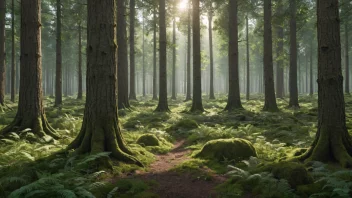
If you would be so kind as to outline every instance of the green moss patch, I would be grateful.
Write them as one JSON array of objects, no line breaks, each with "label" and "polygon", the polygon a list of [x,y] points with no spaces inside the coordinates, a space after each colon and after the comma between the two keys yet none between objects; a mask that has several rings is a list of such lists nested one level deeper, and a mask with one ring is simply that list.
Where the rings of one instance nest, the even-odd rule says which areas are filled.
[{"label": "green moss patch", "polygon": [[137,141],[137,145],[138,144],[142,146],[159,146],[160,144],[159,140],[158,139],[155,135],[151,134],[147,134],[140,136]]}]

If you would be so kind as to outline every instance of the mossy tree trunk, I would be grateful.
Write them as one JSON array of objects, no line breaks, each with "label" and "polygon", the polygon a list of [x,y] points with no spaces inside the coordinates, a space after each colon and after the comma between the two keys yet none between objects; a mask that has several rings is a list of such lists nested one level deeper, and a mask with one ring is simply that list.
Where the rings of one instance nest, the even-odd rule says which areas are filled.
[{"label": "mossy tree trunk", "polygon": [[41,33],[41,12],[40,14],[41,7],[40,0],[26,0],[21,2],[21,36],[20,40],[21,44],[21,59],[20,64],[21,68],[20,73],[20,84],[18,110],[15,118],[12,123],[0,131],[0,135],[5,135],[10,132],[17,132],[28,128],[32,129],[33,133],[40,137],[47,135],[51,136],[54,138],[60,138],[49,124],[46,118],[43,106],[42,86],[42,82]]},{"label": "mossy tree trunk", "polygon": [[81,22],[79,22],[78,31],[78,41],[79,39],[78,48],[78,94],[77,99],[80,100],[83,98],[83,94],[82,79],[83,81],[82,72],[82,37],[81,30],[82,32]]},{"label": "mossy tree trunk", "polygon": [[337,161],[344,167],[352,167],[352,142],[346,127],[345,110],[345,105],[343,91],[343,80],[341,66],[341,54],[339,9],[338,0],[317,0],[317,14],[318,20],[317,24],[318,32],[318,107],[319,111],[318,118],[318,130],[314,141],[311,147],[306,153],[299,157],[299,159],[309,161],[321,161],[325,162],[330,161]]},{"label": "mossy tree trunk", "polygon": [[131,156],[132,153],[126,148],[118,123],[118,118],[116,98],[117,83],[116,54],[117,47],[115,41],[115,0],[95,1],[97,0],[88,0],[88,14],[87,63],[87,95],[84,115],[82,127],[80,132],[76,139],[68,146],[68,149],[75,149],[75,154],[110,152],[112,157],[122,161],[139,164],[138,160]]},{"label": "mossy tree trunk", "polygon": [[157,41],[156,37],[157,27],[157,23],[156,10],[154,7],[153,14],[153,100],[158,100],[157,93],[157,62],[156,58],[157,52]]},{"label": "mossy tree trunk", "polygon": [[[290,94],[289,107],[295,108],[299,108],[298,96],[297,77],[297,48],[296,17],[296,0],[290,0],[289,6],[290,8],[290,67],[289,74],[290,72],[289,84]],[[308,75],[306,71],[306,73],[306,78]],[[306,81],[306,82],[308,86],[307,79]]]},{"label": "mossy tree trunk", "polygon": [[5,60],[6,56],[5,51],[5,28],[6,20],[5,22],[6,8],[6,4],[5,0],[1,0],[0,2],[0,111],[2,107],[1,106],[4,106],[5,100],[5,81],[6,83],[5,76],[6,78],[5,71]]},{"label": "mossy tree trunk", "polygon": [[62,105],[62,63],[61,44],[62,43],[61,36],[61,0],[57,0],[56,3],[56,7],[57,11],[56,16],[57,21],[56,22],[57,27],[56,30],[56,72],[55,91],[55,106],[59,106]]},{"label": "mossy tree trunk", "polygon": [[187,78],[186,93],[186,97],[185,101],[188,101],[192,99],[191,94],[191,11],[192,13],[191,5],[191,1],[189,1],[188,17],[187,26],[187,64]]},{"label": "mossy tree trunk", "polygon": [[201,76],[201,60],[200,39],[200,11],[199,4],[200,4],[199,0],[192,0],[193,14],[192,20],[193,27],[192,25],[193,33],[193,93],[192,106],[190,111],[193,112],[203,112],[204,110],[202,103],[202,97]]},{"label": "mossy tree trunk", "polygon": [[166,31],[166,18],[165,13],[166,15],[165,4],[165,0],[159,0],[159,55],[159,87],[159,100],[158,105],[155,111],[162,112],[168,112],[170,111],[168,106],[167,93],[167,69],[166,67],[167,61],[166,51],[167,52],[166,46],[167,48]]},{"label": "mossy tree trunk", "polygon": [[118,0],[117,2],[116,0],[117,6],[117,42],[118,46],[117,53],[117,60],[118,64],[117,68],[118,80],[118,109],[121,109],[130,108],[129,98],[128,93],[128,52],[127,35],[125,15],[125,0]]},{"label": "mossy tree trunk", "polygon": [[238,19],[237,12],[238,14],[237,7],[238,9],[237,0],[229,0],[229,47],[228,51],[229,71],[229,89],[227,105],[224,110],[231,111],[232,111],[236,109],[241,109],[242,107],[240,96],[239,75],[239,71],[238,36]]},{"label": "mossy tree trunk", "polygon": [[130,43],[130,88],[129,99],[132,100],[137,100],[136,94],[135,75],[135,0],[130,0],[130,22],[130,26],[129,31],[130,29],[130,35],[129,39]]},{"label": "mossy tree trunk", "polygon": [[272,5],[271,0],[264,0],[264,85],[265,101],[263,110],[266,111],[278,111],[278,107],[277,106],[274,86],[273,73],[273,66],[272,45],[272,26],[271,28],[272,20]]}]

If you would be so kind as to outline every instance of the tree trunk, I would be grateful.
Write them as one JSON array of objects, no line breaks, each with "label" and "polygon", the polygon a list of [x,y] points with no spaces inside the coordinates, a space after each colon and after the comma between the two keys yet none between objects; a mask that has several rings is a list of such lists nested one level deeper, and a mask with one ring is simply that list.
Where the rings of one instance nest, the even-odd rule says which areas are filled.
[{"label": "tree trunk", "polygon": [[5,44],[5,28],[6,20],[5,22],[6,8],[6,4],[5,0],[1,0],[0,3],[0,51],[1,49],[0,56],[0,110],[2,109],[1,106],[4,106],[5,100],[5,85],[6,81],[5,68],[6,68],[5,61],[6,57]]},{"label": "tree trunk", "polygon": [[177,19],[173,18],[173,57],[172,74],[172,95],[171,99],[176,100],[176,20]]},{"label": "tree trunk", "polygon": [[44,112],[42,97],[42,81],[41,34],[41,12],[40,14],[41,7],[40,0],[28,0],[24,1],[21,1],[21,51],[20,90],[19,97],[18,110],[14,121],[9,125],[0,131],[0,135],[5,135],[10,132],[18,132],[28,128],[30,128],[34,134],[40,137],[48,135],[54,138],[59,138],[52,127],[48,123]]},{"label": "tree trunk", "polygon": [[82,79],[82,43],[81,26],[81,22],[79,22],[79,26],[78,35],[79,39],[78,52],[78,70],[78,94],[77,99],[81,100],[83,97]]},{"label": "tree trunk", "polygon": [[16,69],[15,56],[16,58],[15,49],[15,16],[14,11],[15,13],[14,6],[14,0],[12,0],[11,17],[12,18],[11,20],[12,26],[11,24],[12,38],[12,44],[11,49],[12,47],[11,65],[11,101],[14,102],[15,102],[16,88],[16,83],[15,85],[16,79]]},{"label": "tree trunk", "polygon": [[144,13],[144,9],[143,12],[143,37],[142,35],[143,41],[142,40],[143,44],[143,48],[142,51],[143,49],[142,65],[143,69],[142,73],[143,77],[142,75],[143,80],[142,89],[143,87],[142,93],[143,91],[143,97],[147,96],[146,95],[146,78],[145,63],[145,26],[144,22],[145,18]]},{"label": "tree trunk", "polygon": [[284,69],[283,58],[282,58],[284,51],[283,53],[284,47],[284,32],[283,28],[280,23],[280,25],[277,28],[277,33],[278,39],[276,51],[277,60],[276,65],[277,70],[276,77],[276,89],[277,97],[279,98],[283,98],[284,96]]},{"label": "tree trunk", "polygon": [[311,161],[320,161],[324,162],[331,161],[337,161],[344,167],[352,167],[352,142],[346,127],[345,106],[343,91],[343,78],[341,68],[341,53],[339,9],[338,0],[318,0],[317,7],[317,14],[318,20],[317,25],[318,31],[318,108],[319,112],[318,117],[318,130],[314,141],[310,149],[304,154],[298,158],[302,160]]},{"label": "tree trunk", "polygon": [[237,9],[238,5],[237,4],[237,0],[229,0],[229,51],[228,55],[229,59],[228,58],[229,64],[229,90],[227,106],[226,105],[225,110],[231,111],[237,109],[242,108],[241,100],[240,97],[239,74],[239,67],[238,44],[238,22]]},{"label": "tree trunk", "polygon": [[[349,16],[348,18],[349,13],[346,13],[346,18],[344,23],[345,27],[345,93],[348,94],[350,93],[349,83],[350,79],[349,70],[349,36],[348,38],[349,31],[348,26],[349,20]],[[349,1],[345,1],[348,3],[349,3]],[[347,4],[346,6],[348,6]]]},{"label": "tree trunk", "polygon": [[314,92],[313,83],[313,38],[310,45],[310,90],[309,95],[312,96]]},{"label": "tree trunk", "polygon": [[115,0],[98,1],[94,0],[88,0],[88,37],[87,42],[88,46],[87,53],[87,94],[84,117],[82,127],[80,132],[76,139],[68,146],[68,149],[75,149],[76,154],[111,152],[112,157],[125,162],[134,163],[141,165],[138,160],[131,156],[131,152],[125,145],[119,126],[116,98],[117,82],[116,55],[117,46],[114,42],[115,34]]},{"label": "tree trunk", "polygon": [[199,0],[193,0],[193,28],[192,26],[193,32],[193,95],[192,106],[190,111],[192,112],[196,112],[198,111],[203,112],[204,110],[202,103],[202,96],[201,75],[201,60],[200,39],[200,15]]},{"label": "tree trunk", "polygon": [[153,18],[153,52],[153,100],[158,100],[157,95],[157,73],[156,68],[157,62],[156,58],[157,48],[157,42],[156,37],[157,25],[156,10],[154,7]]},{"label": "tree trunk", "polygon": [[129,99],[132,100],[137,100],[136,94],[135,75],[135,0],[130,0],[130,88]]},{"label": "tree trunk", "polygon": [[125,13],[125,0],[119,0],[115,3],[117,3],[117,42],[118,46],[117,53],[117,60],[118,64],[117,71],[118,69],[117,75],[118,73],[118,91],[119,89],[118,96],[118,109],[130,108],[129,100],[128,95],[128,54],[126,26]]},{"label": "tree trunk", "polygon": [[166,46],[167,48],[166,31],[166,18],[165,13],[166,15],[165,4],[165,0],[159,0],[159,51],[160,55],[159,56],[159,62],[160,60],[159,67],[159,100],[158,105],[155,111],[162,112],[168,112],[170,111],[168,106],[167,93],[167,69],[166,67],[167,61],[166,51],[167,52]]},{"label": "tree trunk", "polygon": [[246,96],[246,100],[250,100],[250,62],[249,45],[249,30],[248,25],[249,27],[248,20],[248,14],[246,17],[246,48],[247,58],[246,56],[247,60],[247,85]]},{"label": "tree trunk", "polygon": [[187,84],[186,97],[185,101],[188,101],[192,99],[191,94],[191,14],[192,10],[191,5],[191,1],[189,1],[188,17],[187,32]]},{"label": "tree trunk", "polygon": [[263,110],[266,111],[278,111],[278,106],[277,108],[275,93],[273,75],[273,68],[272,47],[272,30],[271,26],[272,16],[272,9],[271,0],[264,0],[264,82],[265,102]]},{"label": "tree trunk", "polygon": [[57,19],[56,40],[56,71],[55,98],[55,105],[56,107],[62,105],[62,64],[61,45],[61,0],[57,0],[56,3],[56,7],[57,11],[56,15]]},{"label": "tree trunk", "polygon": [[214,68],[213,51],[213,41],[212,18],[213,13],[212,9],[211,10],[208,14],[209,32],[209,44],[210,50],[209,48],[210,58],[210,90],[209,99],[215,99],[214,90]]}]

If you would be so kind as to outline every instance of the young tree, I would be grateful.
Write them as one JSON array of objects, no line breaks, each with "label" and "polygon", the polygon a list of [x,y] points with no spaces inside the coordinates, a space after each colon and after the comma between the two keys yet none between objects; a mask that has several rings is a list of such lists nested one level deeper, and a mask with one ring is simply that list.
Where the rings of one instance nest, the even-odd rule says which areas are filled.
[{"label": "young tree", "polygon": [[21,3],[21,55],[20,88],[18,110],[13,122],[9,125],[0,131],[0,135],[5,135],[10,132],[19,131],[29,128],[31,129],[33,133],[40,137],[48,135],[58,139],[59,137],[47,121],[43,106],[42,85],[41,38],[41,12],[40,14],[41,7],[40,0],[23,0]]},{"label": "young tree", "polygon": [[136,94],[135,77],[135,0],[130,0],[130,38],[129,36],[130,42],[130,90],[129,99],[132,100],[137,100]]},{"label": "young tree", "polygon": [[297,46],[296,25],[296,0],[290,0],[290,71],[289,75],[290,75],[289,81],[290,81],[289,85],[290,91],[290,96],[289,107],[295,108],[299,108],[298,97],[297,76]]},{"label": "young tree", "polygon": [[194,0],[192,1],[193,13],[193,27],[192,25],[193,33],[193,95],[192,106],[190,111],[192,112],[196,112],[198,111],[203,112],[204,110],[202,103],[202,99],[201,80],[201,61],[200,40],[200,11],[199,4],[200,4],[199,0]]},{"label": "young tree", "polygon": [[56,15],[57,19],[56,24],[57,25],[56,32],[56,68],[55,95],[55,106],[59,106],[62,105],[62,63],[61,44],[62,40],[61,39],[61,0],[56,0],[56,7],[57,11]]},{"label": "young tree", "polygon": [[97,0],[88,0],[88,37],[87,41],[88,45],[87,54],[87,94],[84,117],[82,127],[80,132],[76,139],[68,146],[68,149],[75,149],[75,154],[110,152],[112,157],[125,162],[134,163],[141,165],[139,161],[131,155],[131,151],[127,148],[123,139],[119,126],[116,98],[117,82],[116,55],[117,46],[114,42],[115,36],[115,0],[95,1]]},{"label": "young tree", "polygon": [[238,17],[237,15],[238,11],[238,7],[237,0],[229,0],[229,44],[228,48],[229,74],[229,89],[227,107],[226,105],[225,110],[232,111],[236,109],[241,109],[242,107],[240,96],[239,77],[239,68],[238,45]]},{"label": "young tree", "polygon": [[272,7],[271,0],[264,0],[264,82],[265,98],[265,102],[263,110],[266,111],[278,111],[278,106],[277,108],[275,93],[273,75],[273,68],[272,47],[272,30],[271,26],[272,18]]},{"label": "young tree", "polygon": [[343,91],[343,79],[341,65],[340,25],[338,0],[318,0],[317,4],[318,52],[318,112],[318,130],[314,141],[309,149],[306,153],[299,157],[299,159],[309,161],[320,161],[324,162],[331,161],[337,161],[344,167],[352,167],[352,141],[346,127],[345,106]]},{"label": "young tree", "polygon": [[159,59],[160,63],[159,64],[159,100],[158,105],[155,111],[162,112],[168,112],[170,111],[168,106],[167,93],[167,71],[166,67],[167,61],[166,50],[167,52],[166,45],[167,47],[166,32],[166,19],[165,0],[159,0],[159,52],[160,56]]},{"label": "young tree", "polygon": [[6,20],[5,22],[6,8],[6,4],[5,0],[1,0],[0,3],[0,109],[1,111],[1,106],[4,106],[5,100],[5,61],[6,57],[5,50],[5,28]]}]

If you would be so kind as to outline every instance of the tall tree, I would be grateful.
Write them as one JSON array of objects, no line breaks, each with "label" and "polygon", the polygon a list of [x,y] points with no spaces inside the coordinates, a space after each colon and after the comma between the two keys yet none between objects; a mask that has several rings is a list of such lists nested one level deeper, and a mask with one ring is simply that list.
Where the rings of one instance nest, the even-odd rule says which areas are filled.
[{"label": "tall tree", "polygon": [[200,10],[199,6],[200,2],[199,0],[194,0],[192,1],[193,13],[192,21],[193,27],[192,25],[193,33],[193,93],[192,106],[190,111],[192,112],[196,112],[198,111],[203,112],[204,110],[202,103],[202,96],[201,75],[201,61],[200,40]]},{"label": "tall tree", "polygon": [[[299,108],[298,97],[297,76],[297,48],[296,17],[296,0],[290,0],[290,6],[289,4],[290,10],[290,71],[289,85],[290,93],[289,107],[298,108]],[[307,79],[306,82],[307,84]]]},{"label": "tall tree", "polygon": [[171,99],[176,100],[176,19],[174,16],[173,21],[173,50],[173,54],[172,77],[172,95]]},{"label": "tall tree", "polygon": [[14,0],[12,0],[11,9],[11,25],[12,43],[11,50],[12,48],[11,61],[11,101],[14,102],[15,102],[16,88],[16,83],[15,85],[16,79],[16,70],[15,55],[16,57],[15,50],[15,13]]},{"label": "tall tree", "polygon": [[62,105],[62,63],[61,44],[62,41],[61,36],[61,0],[56,0],[56,7],[57,11],[56,16],[57,19],[56,24],[57,25],[56,32],[56,72],[55,91],[55,106],[58,106]]},{"label": "tall tree", "polygon": [[271,26],[272,18],[272,7],[271,0],[264,0],[264,86],[265,98],[265,102],[263,110],[266,111],[278,111],[275,94],[273,75],[273,67],[272,46],[272,30]]},{"label": "tall tree", "polygon": [[318,0],[317,5],[318,53],[318,130],[314,141],[309,149],[306,153],[299,157],[299,159],[309,161],[320,161],[324,162],[331,161],[337,161],[344,167],[352,167],[352,141],[346,127],[345,108],[345,104],[343,92],[343,79],[341,65],[340,21],[338,0]]},{"label": "tall tree", "polygon": [[191,17],[192,9],[191,4],[192,0],[189,0],[189,4],[187,25],[187,73],[186,71],[187,75],[186,97],[185,101],[188,101],[192,99],[191,94]]},{"label": "tall tree", "polygon": [[165,0],[159,0],[159,55],[159,87],[159,100],[158,105],[155,111],[162,112],[168,112],[170,111],[168,106],[167,93],[167,71],[166,67],[167,61],[166,50],[167,52],[166,45],[167,47],[166,32],[166,19]]},{"label": "tall tree", "polygon": [[213,31],[212,27],[213,11],[212,2],[210,2],[208,13],[208,22],[209,40],[209,45],[210,63],[210,88],[209,99],[215,99],[214,90],[214,66],[213,49]]},{"label": "tall tree", "polygon": [[33,133],[40,137],[43,137],[47,135],[57,138],[59,137],[47,121],[43,105],[42,86],[42,80],[41,35],[41,0],[21,0],[21,59],[20,63],[21,67],[20,74],[20,88],[18,110],[13,122],[9,125],[0,131],[0,135],[5,135],[10,132],[19,131],[29,128],[31,129]]},{"label": "tall tree", "polygon": [[156,70],[157,64],[156,56],[157,52],[157,38],[156,40],[157,24],[156,9],[154,6],[153,11],[153,100],[158,100],[157,95],[157,68]]},{"label": "tall tree", "polygon": [[81,30],[82,32],[81,22],[79,22],[78,29],[78,41],[79,39],[78,46],[78,94],[77,99],[81,100],[83,97],[83,91],[82,80],[83,82],[82,75],[82,35]]},{"label": "tall tree", "polygon": [[249,100],[250,98],[250,62],[249,45],[249,30],[247,29],[249,29],[248,25],[249,27],[248,16],[247,14],[246,19],[246,53],[247,57],[246,55],[247,69],[246,67],[247,71],[247,81],[246,85],[247,83],[246,92],[246,100]]},{"label": "tall tree", "polygon": [[278,98],[283,98],[285,91],[284,93],[285,88],[284,83],[284,57],[283,59],[284,51],[284,34],[283,21],[282,19],[284,15],[283,2],[282,0],[277,1],[276,12],[277,18],[276,16],[277,21],[276,28],[277,41],[276,50],[276,93]]},{"label": "tall tree", "polygon": [[130,0],[130,38],[129,36],[130,42],[130,90],[129,99],[131,100],[135,100],[137,99],[136,95],[135,76],[135,0]]},{"label": "tall tree", "polygon": [[87,94],[84,117],[82,127],[80,132],[76,139],[68,146],[68,149],[75,149],[75,154],[111,152],[110,156],[119,160],[131,163],[135,163],[141,165],[139,161],[133,157],[131,152],[126,146],[119,127],[116,98],[117,82],[116,55],[117,46],[114,42],[115,36],[115,0],[95,1],[97,0],[88,0],[88,37],[87,41],[88,45],[87,54]]},{"label": "tall tree", "polygon": [[313,82],[313,40],[312,38],[310,45],[310,88],[309,95],[312,96],[314,91]]},{"label": "tall tree", "polygon": [[236,0],[229,0],[229,44],[228,48],[229,74],[229,89],[227,107],[226,105],[225,110],[231,111],[237,109],[242,108],[241,100],[240,97],[239,74],[239,66],[238,43],[238,15],[237,17],[238,9],[238,1]]},{"label": "tall tree", "polygon": [[145,22],[144,9],[142,13],[143,15],[143,22],[142,26],[143,25],[142,39],[143,47],[142,45],[143,50],[142,48],[143,53],[142,64],[143,72],[142,70],[143,80],[142,84],[143,88],[143,97],[147,96],[146,95],[146,77],[145,60]]},{"label": "tall tree", "polygon": [[118,73],[117,71],[118,77],[118,109],[130,108],[130,106],[128,94],[128,54],[127,35],[125,15],[125,1],[127,0],[119,0],[115,3],[117,3],[117,45],[118,43],[117,55],[118,69],[117,67]]},{"label": "tall tree", "polygon": [[5,28],[6,20],[5,22],[6,8],[6,4],[5,0],[1,0],[0,3],[0,109],[2,105],[3,106],[4,106],[5,98],[5,74],[5,67],[6,69],[5,62],[6,57],[5,50]]},{"label": "tall tree", "polygon": [[349,20],[349,16],[351,11],[350,6],[351,8],[350,2],[351,1],[348,0],[344,1],[345,5],[343,6],[345,17],[344,23],[345,35],[345,93],[348,94],[350,93],[350,89],[349,82],[350,84],[349,59]]}]

